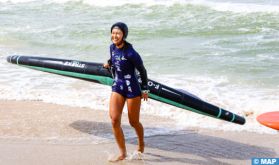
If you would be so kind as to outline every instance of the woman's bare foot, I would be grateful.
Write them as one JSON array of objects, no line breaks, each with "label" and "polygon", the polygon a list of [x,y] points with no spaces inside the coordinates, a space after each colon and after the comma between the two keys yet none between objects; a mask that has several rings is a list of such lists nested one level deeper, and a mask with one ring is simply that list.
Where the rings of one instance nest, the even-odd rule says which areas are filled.
[{"label": "woman's bare foot", "polygon": [[125,159],[127,155],[125,154],[123,155],[121,155],[117,157],[110,158],[109,161],[110,162],[117,162]]}]

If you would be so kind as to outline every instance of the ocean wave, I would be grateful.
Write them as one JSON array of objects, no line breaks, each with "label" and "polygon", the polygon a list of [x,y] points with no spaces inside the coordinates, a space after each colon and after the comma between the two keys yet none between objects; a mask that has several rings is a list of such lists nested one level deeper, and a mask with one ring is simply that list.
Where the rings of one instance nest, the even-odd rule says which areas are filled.
[{"label": "ocean wave", "polygon": [[205,6],[217,11],[227,11],[239,13],[250,13],[259,12],[278,13],[279,11],[279,4],[275,2],[266,0],[266,2],[259,3],[255,2],[254,3],[248,2],[238,2],[224,1],[202,0],[120,0],[122,1],[116,0],[108,0],[104,1],[94,0],[46,0],[42,1],[34,0],[0,0],[0,3],[11,3],[15,4],[22,3],[28,3],[33,2],[38,3],[55,3],[59,4],[70,3],[80,3],[92,6],[103,7],[114,7],[126,5],[139,5],[152,6],[156,5],[169,6],[178,5],[176,4],[184,5]]}]

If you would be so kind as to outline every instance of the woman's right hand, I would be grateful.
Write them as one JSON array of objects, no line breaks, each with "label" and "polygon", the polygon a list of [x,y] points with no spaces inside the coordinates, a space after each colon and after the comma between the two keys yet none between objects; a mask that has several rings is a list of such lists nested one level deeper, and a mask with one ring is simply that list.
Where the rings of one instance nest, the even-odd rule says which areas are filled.
[{"label": "woman's right hand", "polygon": [[103,67],[107,69],[111,66],[107,63],[106,63],[102,65],[104,66]]}]

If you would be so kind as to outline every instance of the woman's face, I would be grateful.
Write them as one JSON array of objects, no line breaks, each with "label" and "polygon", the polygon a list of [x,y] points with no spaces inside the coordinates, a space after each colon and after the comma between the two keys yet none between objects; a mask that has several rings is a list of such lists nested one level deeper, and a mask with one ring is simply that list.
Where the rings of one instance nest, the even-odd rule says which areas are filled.
[{"label": "woman's face", "polygon": [[122,44],[123,42],[123,32],[118,28],[113,28],[111,35],[111,39],[113,43],[117,46]]}]

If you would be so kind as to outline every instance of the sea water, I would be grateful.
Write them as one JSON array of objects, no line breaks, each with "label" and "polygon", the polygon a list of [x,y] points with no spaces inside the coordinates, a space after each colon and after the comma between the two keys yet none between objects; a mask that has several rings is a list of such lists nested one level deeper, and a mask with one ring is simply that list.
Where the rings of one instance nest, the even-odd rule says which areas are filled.
[{"label": "sea water", "polygon": [[[245,117],[247,121],[244,126],[215,119],[151,100],[142,104],[142,113],[147,115],[164,117],[175,121],[170,131],[193,128],[202,128],[229,131],[249,131],[261,133],[277,133],[272,130],[259,124],[255,119],[260,113],[279,110],[279,2],[271,0],[166,0],[141,0],[133,1],[123,0],[119,1],[113,0],[99,1],[93,0],[0,0],[0,100],[33,100],[80,107],[88,107],[94,110],[108,110],[109,98],[111,91],[111,87],[32,70],[7,63],[6,57],[13,54],[30,55],[98,62],[104,62],[109,58],[110,32],[111,25],[118,21],[124,21],[129,27],[129,35],[127,39],[141,55],[147,70],[149,78],[174,88],[186,90],[208,102]],[[151,130],[146,136],[153,134]],[[162,133],[167,130],[162,128]]]}]

